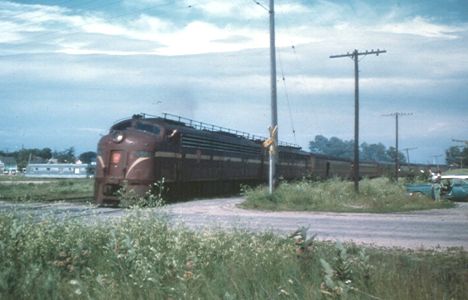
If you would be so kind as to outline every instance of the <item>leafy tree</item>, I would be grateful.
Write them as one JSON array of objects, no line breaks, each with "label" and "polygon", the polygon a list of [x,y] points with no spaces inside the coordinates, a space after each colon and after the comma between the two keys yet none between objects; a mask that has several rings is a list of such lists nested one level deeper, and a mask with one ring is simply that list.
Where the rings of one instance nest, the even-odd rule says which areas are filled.
[{"label": "leafy tree", "polygon": [[336,137],[332,137],[329,139],[321,135],[316,135],[315,140],[310,142],[309,145],[311,152],[320,153],[342,158],[352,158],[354,152],[353,147],[354,143],[353,140],[344,141]]},{"label": "leafy tree", "polygon": [[467,167],[468,165],[468,147],[453,146],[446,150],[446,163],[449,165],[455,165],[460,166],[461,163],[463,167]]},{"label": "leafy tree", "polygon": [[[309,143],[309,148],[311,152],[324,154],[336,157],[353,159],[354,155],[354,140],[342,140],[336,137],[333,137],[329,139],[321,135],[317,135],[314,140]],[[360,147],[360,160],[366,160],[392,162],[395,160],[395,148],[391,146],[388,150],[382,143],[374,144],[368,144],[364,142]],[[399,150],[399,158],[401,163],[406,163],[406,158],[403,153]]]},{"label": "leafy tree", "polygon": [[[396,148],[392,146],[386,151],[388,157],[389,157],[391,161],[395,161],[396,157]],[[399,162],[402,163],[406,163],[406,159],[405,155],[401,152],[399,150],[398,154]]]},{"label": "leafy tree", "polygon": [[38,151],[35,155],[46,160],[48,160],[52,158],[52,150],[49,148],[43,148],[43,149]]},{"label": "leafy tree", "polygon": [[85,152],[79,155],[79,159],[84,163],[88,164],[95,160],[97,156],[96,152],[90,151],[86,152]]},{"label": "leafy tree", "polygon": [[24,148],[18,151],[10,152],[0,152],[0,156],[14,157],[17,162],[18,168],[21,169],[25,168],[30,161],[39,161],[44,162],[52,157],[52,150],[49,148],[45,148],[41,149],[35,148],[27,149],[29,148]]},{"label": "leafy tree", "polygon": [[53,157],[58,160],[59,163],[74,163],[76,160],[74,147],[71,147],[67,149],[66,150],[58,152],[56,151],[53,152]]},{"label": "leafy tree", "polygon": [[327,143],[328,145],[328,139],[322,135],[316,135],[314,141],[311,141],[309,144],[309,148],[311,152],[320,153],[326,154],[325,153],[328,148]]},{"label": "leafy tree", "polygon": [[360,156],[362,160],[379,161],[389,161],[391,160],[387,153],[387,149],[386,148],[382,143],[374,144],[368,144],[364,142],[364,143],[361,144],[361,156]]}]

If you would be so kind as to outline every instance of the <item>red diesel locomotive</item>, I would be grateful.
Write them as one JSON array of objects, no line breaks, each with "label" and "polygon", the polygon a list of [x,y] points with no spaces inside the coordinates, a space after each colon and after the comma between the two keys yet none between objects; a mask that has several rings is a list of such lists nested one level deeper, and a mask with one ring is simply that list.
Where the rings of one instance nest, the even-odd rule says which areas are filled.
[{"label": "red diesel locomotive", "polygon": [[[253,184],[266,181],[268,169],[268,153],[262,146],[263,138],[232,130],[168,114],[158,117],[141,114],[119,122],[112,126],[109,134],[99,140],[95,184],[95,199],[97,204],[118,204],[117,192],[124,184],[141,195],[149,190],[150,185],[164,178],[165,186],[172,197],[183,197],[194,195],[213,195],[229,192],[243,184]],[[292,145],[281,145],[280,150],[280,164],[278,168],[278,174],[286,179],[300,178],[306,175],[309,161],[307,153]]]}]

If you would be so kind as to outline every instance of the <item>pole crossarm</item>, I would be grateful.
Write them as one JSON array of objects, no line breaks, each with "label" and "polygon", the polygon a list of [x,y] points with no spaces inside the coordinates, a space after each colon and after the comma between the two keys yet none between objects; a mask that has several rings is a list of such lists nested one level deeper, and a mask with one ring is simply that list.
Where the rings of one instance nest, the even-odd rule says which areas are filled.
[{"label": "pole crossarm", "polygon": [[410,164],[409,150],[410,151],[418,149],[418,147],[407,147],[409,148],[404,148],[401,150],[406,151],[407,157],[407,163]]},{"label": "pole crossarm", "polygon": [[382,114],[382,116],[406,116],[413,115],[413,113],[397,112],[393,112],[395,113]]},{"label": "pole crossarm", "polygon": [[416,147],[410,147],[408,148],[404,148],[401,150],[408,151],[419,149]]},{"label": "pole crossarm", "polygon": [[388,52],[385,50],[379,50],[381,49],[374,50],[372,49],[371,51],[359,52],[358,50],[354,50],[352,53],[348,52],[347,54],[331,55],[330,58],[337,58],[348,57],[352,57],[366,55],[370,55],[374,54],[377,56],[380,54]]}]

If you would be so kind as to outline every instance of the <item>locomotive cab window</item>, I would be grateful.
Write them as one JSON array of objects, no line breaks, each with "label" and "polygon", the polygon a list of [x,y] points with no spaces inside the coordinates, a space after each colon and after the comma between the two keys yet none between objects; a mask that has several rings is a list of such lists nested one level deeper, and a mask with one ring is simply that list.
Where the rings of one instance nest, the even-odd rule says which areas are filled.
[{"label": "locomotive cab window", "polygon": [[156,125],[139,122],[136,125],[136,129],[139,130],[151,133],[157,135],[159,135],[161,131],[160,127]]},{"label": "locomotive cab window", "polygon": [[132,121],[130,120],[126,120],[128,121],[125,121],[118,123],[111,127],[111,131],[122,130],[124,130],[130,128],[132,125]]}]

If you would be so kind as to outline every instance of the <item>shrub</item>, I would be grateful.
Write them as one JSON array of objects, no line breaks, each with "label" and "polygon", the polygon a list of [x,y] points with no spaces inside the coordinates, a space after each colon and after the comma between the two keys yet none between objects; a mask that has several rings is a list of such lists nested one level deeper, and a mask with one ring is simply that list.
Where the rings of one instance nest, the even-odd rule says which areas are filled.
[{"label": "shrub", "polygon": [[325,243],[306,236],[307,229],[298,230],[291,239],[267,233],[255,234],[238,231],[228,233],[221,231],[192,232],[184,228],[170,227],[165,217],[152,211],[135,209],[129,215],[116,220],[98,222],[95,216],[86,224],[77,220],[58,219],[52,216],[41,219],[29,218],[12,213],[0,215],[0,299],[7,299],[259,299],[318,299],[326,297],[353,299],[379,298],[384,299],[465,299],[468,292],[466,282],[468,258],[463,250],[416,252],[397,250],[363,249],[357,246]]},{"label": "shrub", "polygon": [[265,187],[247,188],[244,187],[243,194],[247,198],[243,205],[245,208],[254,208],[274,210],[302,210],[348,212],[389,212],[448,207],[453,207],[452,203],[447,201],[435,202],[428,198],[424,197],[418,197],[410,198],[407,193],[402,183],[396,183],[387,178],[363,179],[360,183],[360,192],[355,194],[353,183],[338,178],[334,178],[323,182],[306,180],[289,183],[283,181],[271,196]]},{"label": "shrub", "polygon": [[127,208],[134,207],[132,208],[155,207],[159,207],[163,206],[165,202],[163,196],[166,191],[166,189],[164,185],[165,181],[163,177],[161,180],[152,184],[147,192],[143,195],[141,195],[131,188],[126,183],[117,193],[120,207]]}]

